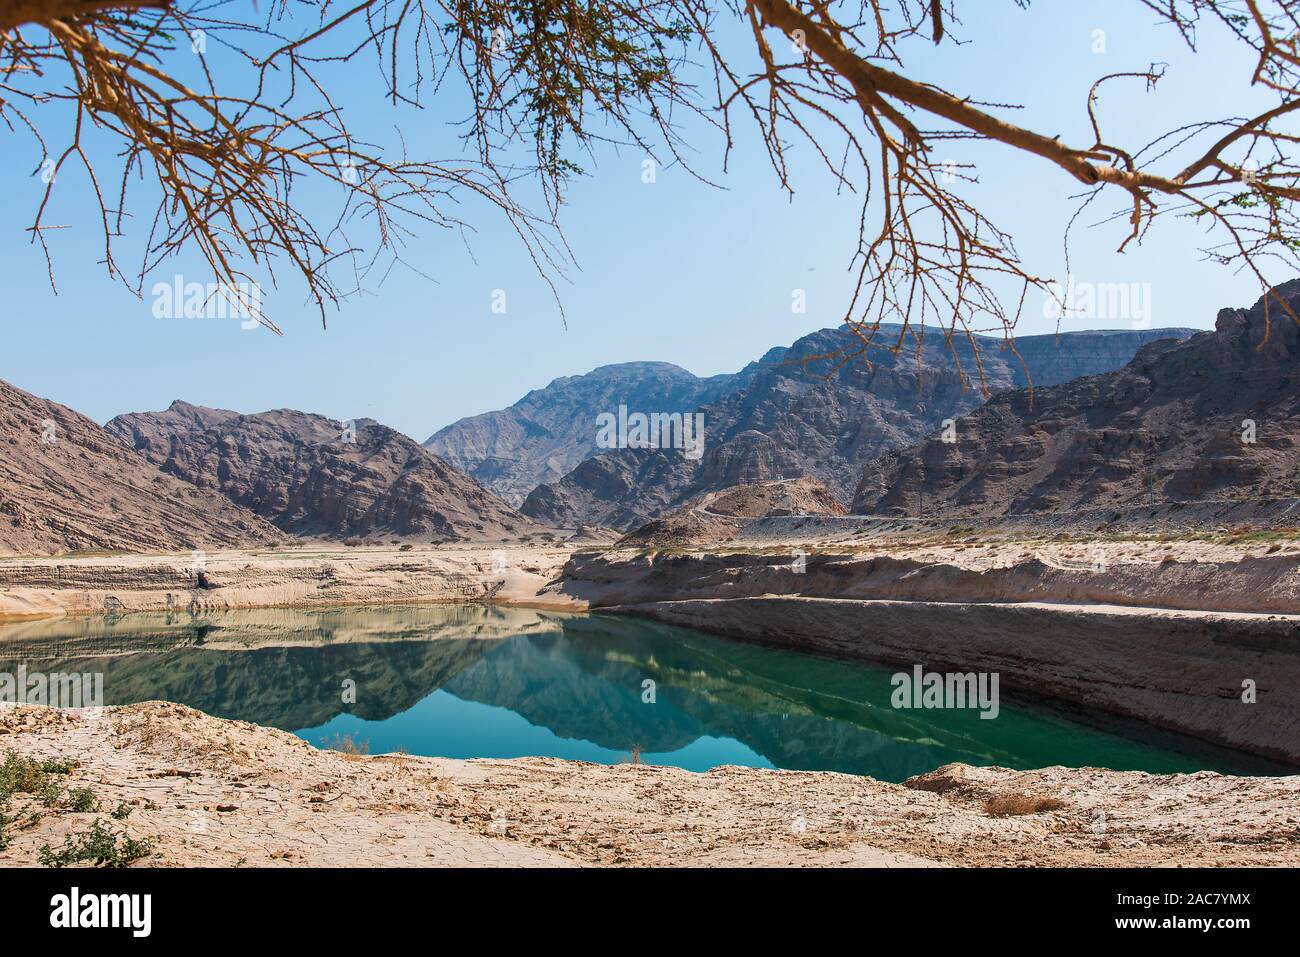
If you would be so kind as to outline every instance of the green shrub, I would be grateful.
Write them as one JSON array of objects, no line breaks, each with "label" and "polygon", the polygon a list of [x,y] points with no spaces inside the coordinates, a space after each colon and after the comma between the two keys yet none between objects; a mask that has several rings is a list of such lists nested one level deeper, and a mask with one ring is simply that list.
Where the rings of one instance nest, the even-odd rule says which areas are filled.
[{"label": "green shrub", "polygon": [[9,815],[3,812],[7,806],[7,802],[0,804],[0,851],[6,850],[9,842],[9,838],[6,832],[9,825],[13,823],[19,819],[20,815]]},{"label": "green shrub", "polygon": [[63,847],[56,852],[47,844],[41,847],[38,858],[40,864],[47,867],[64,867],[84,863],[100,867],[118,868],[126,866],[152,852],[152,843],[147,840],[137,841],[123,834],[111,832],[102,820],[96,819],[85,833],[69,835],[65,840]]},{"label": "green shrub", "polygon": [[68,794],[67,806],[69,810],[82,813],[93,812],[99,809],[99,802],[91,788],[86,787],[72,789]]},{"label": "green shrub", "polygon": [[[31,794],[46,808],[59,808],[64,802],[65,781],[59,779],[78,767],[78,762],[68,759],[48,759],[40,761],[24,757],[10,750],[0,762],[0,850],[6,849],[9,841],[7,828],[22,817],[22,813],[6,814],[14,794]],[[75,811],[95,811],[99,804],[90,788],[78,788],[69,792],[66,799],[68,808]]]},{"label": "green shrub", "polygon": [[0,765],[0,799],[6,799],[18,792],[36,793],[44,778],[41,768],[33,761],[10,751]]},{"label": "green shrub", "polygon": [[44,806],[52,808],[58,805],[63,793],[64,785],[50,776],[44,776],[37,786],[35,792]]}]

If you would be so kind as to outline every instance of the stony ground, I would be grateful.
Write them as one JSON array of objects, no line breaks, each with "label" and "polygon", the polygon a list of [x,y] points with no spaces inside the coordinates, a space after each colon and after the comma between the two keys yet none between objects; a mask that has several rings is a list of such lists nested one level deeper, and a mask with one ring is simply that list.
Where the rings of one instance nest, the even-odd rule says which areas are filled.
[{"label": "stony ground", "polygon": [[[1056,768],[1026,773],[952,765],[899,786],[847,775],[721,768],[705,774],[641,765],[602,766],[551,759],[457,761],[396,755],[374,757],[317,750],[287,733],[210,717],[182,705],[154,702],[104,710],[96,719],[39,708],[0,708],[0,750],[38,759],[61,758],[79,762],[63,781],[66,790],[92,788],[100,809],[78,812],[21,792],[10,798],[3,866],[33,866],[44,844],[56,849],[100,820],[114,832],[149,841],[152,849],[134,866],[437,866],[677,866],[750,865],[783,866],[1300,865],[1300,778],[1236,778],[1207,773],[1173,776]],[[1000,803],[1019,813],[998,816]]]}]

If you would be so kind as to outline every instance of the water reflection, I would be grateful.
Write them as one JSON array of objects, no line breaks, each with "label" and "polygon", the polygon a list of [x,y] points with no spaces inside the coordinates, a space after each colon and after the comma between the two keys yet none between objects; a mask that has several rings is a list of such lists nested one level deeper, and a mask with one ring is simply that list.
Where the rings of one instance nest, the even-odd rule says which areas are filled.
[{"label": "water reflection", "polygon": [[403,748],[413,753],[460,757],[507,757],[539,754],[608,762],[639,752],[643,760],[701,770],[724,763],[859,773],[896,781],[952,761],[1024,768],[1060,764],[1169,772],[1207,769],[1241,772],[1275,770],[1251,759],[1215,753],[1177,738],[1143,742],[1132,728],[1118,733],[1005,699],[997,720],[980,720],[976,711],[898,711],[889,706],[889,671],[719,640],[683,629],[630,619],[475,606],[247,610],[205,617],[136,615],[115,619],[59,619],[0,627],[0,670],[102,671],[108,705],[155,699],[181,702],[211,714],[294,731],[314,743],[342,733],[369,743],[372,753]]}]

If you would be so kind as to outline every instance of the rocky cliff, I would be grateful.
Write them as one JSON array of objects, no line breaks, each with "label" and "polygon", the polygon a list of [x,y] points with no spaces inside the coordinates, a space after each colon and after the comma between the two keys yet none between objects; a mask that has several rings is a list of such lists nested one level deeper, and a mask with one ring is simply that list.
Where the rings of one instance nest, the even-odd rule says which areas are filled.
[{"label": "rocky cliff", "polygon": [[1042,387],[1074,376],[1112,370],[1126,362],[1143,345],[1159,339],[1186,337],[1192,331],[1179,329],[1066,333],[1061,335],[1019,337],[1010,344],[990,336],[947,343],[940,333],[905,334],[899,326],[883,326],[865,355],[845,360],[844,353],[857,349],[857,340],[844,328],[821,330],[763,358],[744,385],[703,407],[705,435],[703,455],[695,461],[678,449],[617,449],[589,458],[558,482],[542,484],[528,496],[521,511],[537,519],[566,527],[586,522],[624,529],[636,527],[699,494],[741,484],[798,477],[811,477],[848,502],[867,462],[889,449],[908,445],[938,426],[979,406],[988,395],[1033,384]]},{"label": "rocky cliff", "polygon": [[[959,516],[989,516],[1151,503],[1281,498],[1300,495],[1300,368],[1300,326],[1279,303],[1262,299],[1250,309],[1224,309],[1217,314],[1216,329],[1180,342],[1149,343],[1125,368],[1030,393],[1022,390],[1005,393],[958,421],[950,443],[935,435],[869,463],[854,497],[854,512]],[[1300,315],[1299,280],[1278,288],[1275,293]]]},{"label": "rocky cliff", "polygon": [[199,489],[159,470],[93,421],[69,409],[0,381],[0,553],[43,554],[93,550],[131,551],[176,550],[273,545],[286,539],[277,529],[214,491]]},{"label": "rocky cliff", "polygon": [[202,489],[216,491],[293,535],[380,540],[396,537],[418,541],[500,540],[541,529],[472,480],[401,433],[366,418],[347,424],[290,409],[250,415],[196,407],[178,401],[163,413],[138,413],[116,417],[106,427],[165,471]]}]

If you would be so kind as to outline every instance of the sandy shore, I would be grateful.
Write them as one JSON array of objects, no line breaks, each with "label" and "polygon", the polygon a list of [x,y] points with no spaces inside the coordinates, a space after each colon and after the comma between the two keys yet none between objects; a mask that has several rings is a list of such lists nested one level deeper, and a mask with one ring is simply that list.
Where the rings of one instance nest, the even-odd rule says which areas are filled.
[{"label": "sandy shore", "polygon": [[119,614],[141,611],[208,613],[236,608],[303,607],[430,602],[490,602],[580,608],[586,604],[565,595],[544,593],[543,587],[558,577],[573,548],[565,546],[477,545],[447,546],[416,545],[405,551],[400,547],[304,547],[286,550],[232,551],[178,555],[115,555],[36,558],[0,558],[0,621],[75,614]]},{"label": "sandy shore", "polygon": [[[43,844],[59,850],[68,836],[86,832],[97,819],[113,832],[149,842],[150,850],[135,866],[431,866],[453,864],[476,866],[1048,866],[1300,865],[1300,778],[1237,778],[1208,773],[1165,776],[1058,767],[1029,772],[951,765],[899,785],[834,773],[777,772],[724,766],[706,774],[642,765],[602,766],[550,759],[456,761],[398,755],[369,757],[317,750],[287,733],[210,717],[180,705],[154,702],[106,710],[95,720],[40,708],[0,708],[0,752],[81,762],[65,779],[66,788],[90,787],[101,809],[84,812],[45,806],[32,795],[15,795],[0,865],[35,865]],[[990,814],[989,800],[1016,797],[1048,802],[1044,809],[1008,816]]]},{"label": "sandy shore", "polygon": [[[292,549],[156,555],[134,554],[40,557],[0,557],[0,621],[74,614],[120,614],[136,611],[209,612],[235,608],[300,607],[427,602],[488,602],[574,609],[674,600],[749,597],[765,595],[948,602],[1032,602],[1067,605],[1095,604],[1262,615],[1300,615],[1300,537],[1266,538],[992,539],[938,532],[907,539],[889,537],[847,542],[761,542],[654,551],[549,545],[431,545],[370,547],[304,546]],[[802,572],[794,563],[804,554]]]}]

